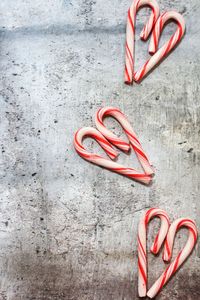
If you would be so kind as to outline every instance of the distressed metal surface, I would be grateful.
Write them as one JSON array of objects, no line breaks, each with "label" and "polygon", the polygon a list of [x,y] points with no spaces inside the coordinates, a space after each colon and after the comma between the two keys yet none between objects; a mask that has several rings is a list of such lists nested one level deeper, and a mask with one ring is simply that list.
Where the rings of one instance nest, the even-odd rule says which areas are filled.
[{"label": "distressed metal surface", "polygon": [[[1,112],[1,159],[0,242],[0,299],[5,300],[47,300],[76,300],[126,300],[137,299],[137,259],[136,236],[138,220],[145,209],[156,206],[166,209],[172,218],[187,216],[195,219],[200,228],[199,174],[200,160],[199,122],[200,118],[199,90],[200,62],[199,48],[200,12],[199,0],[159,1],[162,10],[172,8],[184,14],[187,26],[187,33],[180,45],[166,60],[139,85],[127,86],[123,85],[124,51],[126,13],[130,1],[75,0],[15,1],[0,0],[0,38],[1,94],[0,98]],[[149,155],[156,169],[156,175],[152,186],[146,187],[118,175],[89,164],[76,155],[72,145],[73,133],[81,126],[94,125],[94,113],[101,105],[114,105],[120,107],[128,117]],[[198,245],[190,258],[157,298],[161,300],[172,299],[200,299],[200,249]],[[137,65],[145,61],[147,45],[138,40],[139,32],[149,12],[145,9],[139,13],[137,25]],[[164,268],[161,258],[155,258],[149,255],[149,285],[155,280]],[[175,254],[184,243],[187,231],[182,230],[175,244]],[[119,160],[131,166],[135,163],[135,158],[121,154]],[[175,27],[170,25],[163,33],[163,41],[169,38]],[[109,119],[106,124],[119,131],[117,123]],[[156,221],[150,225],[149,243],[156,231],[152,228]],[[86,142],[89,147],[100,150],[90,142]]]}]

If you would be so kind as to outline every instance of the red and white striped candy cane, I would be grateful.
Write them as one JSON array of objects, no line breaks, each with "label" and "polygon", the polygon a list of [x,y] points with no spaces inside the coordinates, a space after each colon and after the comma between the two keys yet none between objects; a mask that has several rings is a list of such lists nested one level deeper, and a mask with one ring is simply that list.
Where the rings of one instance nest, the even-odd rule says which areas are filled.
[{"label": "red and white striped candy cane", "polygon": [[135,30],[136,16],[137,12],[141,7],[146,6],[150,6],[152,10],[151,16],[150,16],[149,20],[144,27],[140,35],[141,39],[146,40],[151,32],[154,25],[159,16],[159,7],[156,1],[157,0],[134,0],[131,6],[128,11],[127,25],[126,32],[126,46],[125,67],[125,83],[130,84],[131,84],[133,80],[134,70],[134,52],[135,34]]},{"label": "red and white striped candy cane", "polygon": [[113,149],[111,145],[99,131],[91,127],[86,127],[78,130],[75,135],[74,140],[74,145],[77,152],[81,157],[88,161],[117,173],[124,175],[145,184],[149,184],[151,180],[151,176],[144,174],[139,173],[139,172],[132,168],[127,168],[122,165],[95,154],[88,152],[84,147],[82,143],[83,139],[86,137],[90,137],[96,140],[101,146],[111,159],[115,159],[117,156],[117,152]]},{"label": "red and white striped candy cane", "polygon": [[[130,144],[134,150],[136,152],[138,159],[140,162],[146,174],[150,175],[154,173],[154,171],[151,165],[147,156],[142,148],[142,147],[132,127],[128,121],[126,117],[118,108],[112,107],[106,107],[98,110],[96,114],[95,119],[96,125],[99,131],[105,136],[107,140],[115,146],[124,151],[128,151],[130,148]],[[130,143],[131,144],[128,143],[124,141],[120,138],[118,137],[105,127],[103,123],[103,119],[107,116],[111,116],[117,120],[120,123],[128,138]]]},{"label": "red and white striped candy cane", "polygon": [[186,244],[182,250],[180,251],[175,259],[167,268],[159,278],[153,285],[147,293],[148,297],[153,298],[158,294],[171,277],[178,269],[183,263],[190,254],[192,251],[196,243],[198,234],[196,226],[194,222],[190,219],[187,219],[182,218],[175,220],[171,225],[169,229],[165,243],[163,259],[166,261],[170,261],[172,255],[172,251],[175,237],[177,231],[182,227],[187,227],[189,231],[189,235]]},{"label": "red and white striped candy cane", "polygon": [[156,208],[151,208],[144,214],[140,221],[138,229],[138,273],[139,271],[138,278],[138,291],[139,297],[144,297],[146,296],[147,288],[147,252],[146,248],[147,242],[146,243],[147,237],[147,226],[151,219],[155,217],[159,217],[161,221],[161,226],[159,231],[155,239],[151,248],[151,252],[155,254],[157,254],[159,251],[167,234],[169,227],[169,218],[167,214],[164,210]]},{"label": "red and white striped candy cane", "polygon": [[[167,56],[172,49],[179,43],[183,36],[185,31],[185,22],[183,16],[178,13],[174,11],[170,11],[162,14],[158,19],[153,30],[150,42],[149,48],[149,52],[150,54],[154,54],[142,67],[139,71],[135,72],[134,76],[134,80],[137,82],[141,81],[143,77],[159,63],[163,58]],[[174,20],[177,24],[177,29],[168,42],[166,42],[159,50],[158,47],[159,41],[164,25],[170,20]]]}]

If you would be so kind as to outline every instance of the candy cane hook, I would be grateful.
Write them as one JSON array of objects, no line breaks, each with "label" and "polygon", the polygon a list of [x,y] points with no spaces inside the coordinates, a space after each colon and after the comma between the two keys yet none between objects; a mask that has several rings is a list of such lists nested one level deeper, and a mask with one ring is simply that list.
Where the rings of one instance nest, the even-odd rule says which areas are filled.
[{"label": "candy cane hook", "polygon": [[183,263],[190,254],[192,251],[196,243],[198,234],[196,226],[194,222],[190,219],[187,219],[182,218],[175,220],[171,225],[169,229],[165,243],[163,258],[167,262],[171,260],[173,246],[176,233],[181,227],[187,227],[189,231],[188,239],[184,248],[180,251],[175,259],[167,268],[163,273],[157,280],[150,289],[147,294],[148,297],[153,298],[158,294],[171,277],[178,269]]},{"label": "candy cane hook", "polygon": [[[135,72],[134,76],[134,80],[137,82],[141,81],[143,77],[159,63],[163,58],[167,56],[172,49],[179,43],[183,36],[185,31],[185,22],[183,16],[178,13],[174,11],[170,11],[162,14],[158,19],[153,30],[150,42],[149,48],[149,52],[150,54],[154,54],[142,67],[139,71]],[[177,24],[177,29],[168,42],[167,42],[159,49],[158,50],[158,45],[161,34],[162,31],[165,24],[170,20],[174,20]]]},{"label": "candy cane hook", "polygon": [[149,184],[151,180],[151,176],[144,174],[139,173],[139,172],[132,168],[127,168],[122,165],[95,154],[91,153],[86,150],[82,144],[83,139],[86,137],[90,137],[96,140],[108,155],[111,159],[115,159],[117,156],[117,152],[113,149],[111,145],[99,131],[91,127],[86,127],[78,130],[75,135],[74,140],[74,146],[78,154],[83,158],[88,161],[117,173],[121,174],[134,179],[145,184]]},{"label": "candy cane hook", "polygon": [[138,269],[139,273],[138,278],[138,291],[139,297],[144,297],[146,296],[147,288],[147,252],[146,248],[147,242],[146,243],[147,235],[147,226],[151,219],[155,217],[159,217],[161,221],[161,226],[159,231],[155,239],[151,248],[151,252],[155,254],[157,254],[159,251],[163,242],[164,241],[168,231],[169,227],[169,218],[167,214],[164,210],[156,208],[151,208],[144,214],[140,221],[138,229]]},{"label": "candy cane hook", "polygon": [[[150,175],[154,173],[154,171],[151,165],[147,156],[142,148],[142,147],[132,127],[128,121],[126,117],[118,108],[112,107],[106,107],[98,110],[96,114],[95,119],[96,125],[99,131],[105,136],[107,140],[115,146],[124,151],[128,151],[130,148],[130,144],[134,150],[136,152],[138,159],[140,162],[146,174]],[[130,143],[131,144],[128,143],[124,141],[120,138],[118,137],[105,127],[103,123],[103,119],[107,116],[111,116],[117,120],[122,127],[126,134],[128,138]]]},{"label": "candy cane hook", "polygon": [[135,39],[135,30],[136,16],[137,12],[141,7],[146,6],[150,6],[152,10],[151,16],[150,17],[148,21],[144,27],[140,35],[141,39],[146,40],[151,32],[154,25],[158,18],[159,14],[159,7],[156,1],[157,0],[134,0],[131,6],[128,11],[127,23],[126,34],[126,46],[125,67],[125,83],[130,84],[131,84],[133,80],[134,70],[134,51],[135,45],[134,47]]}]

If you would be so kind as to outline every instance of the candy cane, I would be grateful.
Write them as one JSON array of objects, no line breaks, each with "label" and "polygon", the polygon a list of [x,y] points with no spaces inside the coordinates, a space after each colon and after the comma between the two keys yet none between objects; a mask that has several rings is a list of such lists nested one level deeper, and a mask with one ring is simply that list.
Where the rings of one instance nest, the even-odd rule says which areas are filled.
[{"label": "candy cane", "polygon": [[[134,74],[134,80],[137,82],[141,81],[143,77],[159,63],[163,58],[167,56],[172,49],[179,43],[183,36],[185,31],[185,22],[183,16],[178,13],[174,11],[170,11],[162,14],[158,19],[153,30],[150,42],[149,49],[149,53],[154,55],[143,65],[141,69]],[[158,51],[158,45],[161,34],[162,31],[164,26],[169,20],[173,20],[176,21],[177,25],[177,29],[168,42],[166,42]]]},{"label": "candy cane", "polygon": [[139,273],[138,278],[138,291],[139,297],[144,297],[146,296],[147,288],[147,252],[146,247],[147,241],[146,243],[147,235],[147,226],[151,219],[155,217],[159,217],[161,221],[161,226],[159,231],[155,239],[151,248],[151,252],[155,254],[157,254],[159,251],[163,242],[164,241],[168,231],[169,227],[169,218],[167,214],[164,210],[156,208],[151,208],[144,214],[140,221],[138,229],[138,269]]},{"label": "candy cane", "polygon": [[126,32],[126,47],[125,68],[125,83],[130,84],[131,84],[133,80],[134,68],[134,51],[135,35],[135,31],[136,15],[138,10],[143,6],[150,6],[152,10],[151,16],[150,16],[149,20],[144,27],[140,35],[141,39],[146,40],[148,37],[159,15],[159,7],[156,1],[154,0],[135,0],[132,4],[128,11],[127,25]]},{"label": "candy cane", "polygon": [[111,159],[116,159],[117,155],[116,151],[113,149],[111,145],[99,131],[91,127],[86,127],[78,130],[75,135],[74,140],[74,145],[77,152],[82,158],[95,164],[108,169],[112,171],[126,176],[134,179],[145,184],[149,184],[151,180],[151,176],[150,176],[146,174],[142,174],[135,170],[136,169],[130,168],[124,167],[124,166],[113,161],[111,161],[98,155],[91,153],[86,150],[82,144],[84,137],[90,137],[96,140],[108,155]]},{"label": "candy cane", "polygon": [[[154,173],[154,171],[150,164],[149,160],[142,147],[137,137],[130,124],[125,116],[118,108],[110,107],[104,107],[106,108],[102,108],[97,111],[95,119],[96,125],[99,131],[105,136],[107,140],[115,146],[124,151],[128,151],[130,149],[130,144],[134,150],[135,151],[140,162],[146,174],[150,175]],[[121,125],[127,136],[130,142],[129,144],[118,137],[105,127],[103,123],[103,118],[106,116],[111,116],[115,118]]]},{"label": "candy cane", "polygon": [[163,259],[166,261],[170,261],[172,255],[172,251],[175,237],[177,231],[182,227],[187,227],[189,231],[189,235],[186,244],[182,250],[180,251],[175,259],[167,268],[159,278],[153,285],[147,293],[148,297],[153,298],[158,294],[163,287],[168,281],[171,277],[178,269],[183,263],[190,254],[192,251],[196,243],[198,234],[197,229],[195,224],[193,220],[181,218],[176,220],[172,223],[168,232],[165,244],[164,251]]}]

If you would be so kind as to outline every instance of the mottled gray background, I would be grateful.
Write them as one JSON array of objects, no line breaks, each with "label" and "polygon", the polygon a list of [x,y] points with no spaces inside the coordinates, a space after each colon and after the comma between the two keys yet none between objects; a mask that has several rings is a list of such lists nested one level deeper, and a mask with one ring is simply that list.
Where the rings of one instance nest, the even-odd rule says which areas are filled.
[{"label": "mottled gray background", "polygon": [[[199,0],[159,1],[162,11],[172,8],[184,14],[187,26],[187,33],[180,45],[164,62],[139,85],[127,86],[123,84],[124,56],[126,13],[131,1],[73,0],[0,0],[0,46],[1,94],[0,98],[1,114],[1,169],[0,232],[0,299],[5,300],[52,300],[101,300],[137,300],[137,254],[136,237],[138,221],[145,209],[155,206],[166,209],[172,219],[187,216],[195,219],[200,228],[199,168],[200,162],[199,120],[200,116],[199,86],[200,68],[200,5]],[[94,113],[101,105],[114,105],[120,107],[128,117],[157,170],[153,185],[148,188],[126,178],[87,163],[76,154],[72,144],[74,132],[81,126],[94,125]],[[200,299],[200,249],[198,244],[191,257],[157,298],[161,300],[172,299]],[[149,13],[148,9],[142,9],[138,15],[137,29],[136,66],[140,65],[148,57],[146,44],[139,41],[139,33]],[[153,283],[164,268],[161,257],[155,258],[149,254],[149,285]],[[174,256],[186,241],[187,231],[182,230],[176,239]],[[136,164],[134,157],[121,154],[119,161],[131,166]],[[175,25],[170,25],[164,30],[161,42],[167,40],[175,29]],[[150,226],[149,243],[154,236],[159,222],[155,220]],[[120,132],[118,124],[110,119],[105,123]],[[85,144],[100,151],[90,140]]]}]

